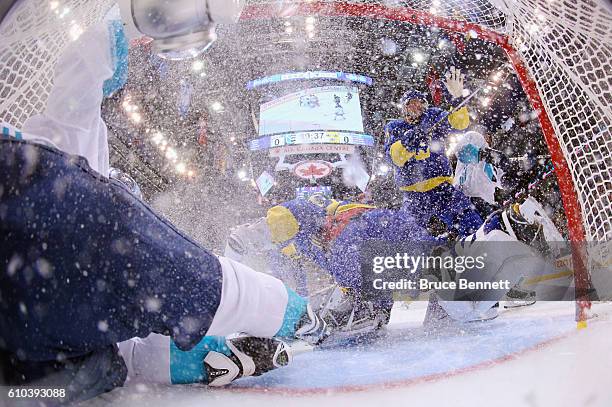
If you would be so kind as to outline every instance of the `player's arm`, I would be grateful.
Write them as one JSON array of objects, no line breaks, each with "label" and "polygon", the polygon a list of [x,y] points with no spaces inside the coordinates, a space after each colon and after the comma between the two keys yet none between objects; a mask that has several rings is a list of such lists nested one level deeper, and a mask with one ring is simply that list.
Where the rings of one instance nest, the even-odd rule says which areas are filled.
[{"label": "player's arm", "polygon": [[[463,88],[465,76],[460,70],[452,66],[449,71],[445,76],[445,85],[448,92],[447,100],[452,107],[453,111],[463,100]],[[467,128],[470,124],[469,113],[466,107],[463,106],[449,114],[448,115],[448,124],[452,129],[463,130]]]},{"label": "player's arm", "polygon": [[385,152],[385,156],[390,163],[399,167],[403,167],[410,159],[414,157],[415,153],[406,148],[410,140],[411,132],[405,132],[405,134],[401,134],[392,127],[390,122],[385,128],[385,140],[386,140],[384,148]]},{"label": "player's arm", "polygon": [[102,22],[91,27],[65,49],[55,67],[54,85],[49,95],[44,112],[29,118],[23,125],[23,132],[48,139],[51,143],[67,153],[79,155],[87,158],[89,164],[93,169],[106,176],[109,170],[109,156],[106,126],[101,117],[101,104],[104,98],[123,85],[127,76],[127,57],[128,47],[118,15],[116,19]]}]

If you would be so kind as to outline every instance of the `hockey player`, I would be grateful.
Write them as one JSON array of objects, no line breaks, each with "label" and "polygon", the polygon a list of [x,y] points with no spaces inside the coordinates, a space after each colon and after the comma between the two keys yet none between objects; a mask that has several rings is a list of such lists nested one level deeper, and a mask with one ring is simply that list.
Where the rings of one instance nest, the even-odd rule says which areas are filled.
[{"label": "hockey player", "polygon": [[[503,174],[502,168],[500,168],[483,159],[483,152],[490,148],[482,134],[474,131],[469,131],[459,136],[454,153],[457,159],[453,184],[467,196],[476,199],[482,200],[490,205],[496,206],[495,197],[495,189],[503,189],[501,182]],[[489,216],[487,212],[484,217]]]},{"label": "hockey player", "polygon": [[470,198],[476,209],[484,219],[493,211],[500,208],[496,200],[496,192],[512,190],[517,187],[515,177],[518,170],[508,158],[500,151],[492,149],[483,135],[475,131],[470,131],[457,136],[458,140],[453,152],[457,160],[453,185]]},{"label": "hockey player", "polygon": [[[374,301],[366,301],[361,294],[360,253],[365,244],[372,240],[382,240],[390,243],[413,242],[418,244],[438,241],[411,218],[399,216],[395,211],[379,209],[369,205],[329,199],[321,195],[314,195],[307,199],[295,199],[273,207],[267,213],[266,220],[272,242],[278,246],[279,254],[283,257],[292,259],[297,268],[303,260],[314,262],[317,266],[331,274],[337,284],[321,301],[313,301],[320,303],[319,316],[323,318],[336,333],[351,334],[371,331],[379,328],[388,322],[393,301],[390,295],[382,295]],[[418,246],[413,249],[420,253],[422,249]]]},{"label": "hockey player", "polygon": [[[3,381],[16,386],[25,384],[66,389],[65,401],[84,400],[122,385],[128,379],[174,383],[202,382],[212,385],[223,385],[239,377],[257,374],[288,363],[290,356],[282,342],[271,337],[302,337],[316,342],[326,335],[325,323],[311,312],[307,301],[285,286],[281,281],[226,258],[213,255],[156,214],[122,184],[106,177],[109,172],[107,130],[99,114],[102,97],[116,91],[125,79],[127,43],[122,34],[122,24],[112,19],[94,26],[66,48],[56,65],[54,85],[44,112],[27,120],[20,132],[5,124],[0,146],[0,263],[4,272],[0,273],[0,350]],[[224,337],[240,331],[253,336]],[[20,15],[12,9],[7,16]]]},{"label": "hockey player", "polygon": [[[279,246],[280,253],[298,262],[304,259],[314,262],[333,276],[338,285],[321,303],[317,312],[337,333],[353,335],[378,329],[387,323],[393,301],[391,297],[384,294],[372,301],[363,299],[361,291],[360,253],[367,242],[373,240],[405,244],[411,242],[414,253],[422,254],[436,246],[445,243],[443,239],[434,238],[426,230],[403,212],[377,209],[368,205],[340,202],[316,195],[307,200],[296,199],[271,208],[266,217],[271,241]],[[536,275],[545,269],[539,255],[531,246],[546,245],[542,223],[534,216],[530,222],[522,214],[529,212],[530,202],[492,214],[476,233],[457,242],[447,242],[454,254],[475,256],[492,242],[504,242],[504,250],[488,258],[488,276],[492,280],[503,277],[514,284],[523,277]],[[460,322],[481,321],[495,317],[498,313],[493,307],[508,290],[499,292],[494,301],[467,302],[459,301],[438,301],[433,294],[428,315],[424,323],[429,326],[451,314],[451,320]],[[508,267],[506,260],[511,257],[515,260],[512,264],[517,265],[522,257],[534,260],[522,268]],[[421,277],[420,272],[413,275],[414,280]],[[259,234],[259,239],[263,239],[265,234]],[[443,312],[433,312],[437,307]],[[479,279],[486,278],[481,275],[475,277]]]},{"label": "hockey player", "polygon": [[[453,187],[453,172],[446,154],[445,143],[450,130],[463,130],[469,126],[469,116],[466,108],[462,107],[451,113],[435,107],[428,107],[425,94],[413,90],[405,92],[400,101],[405,118],[392,121],[385,126],[386,137],[385,152],[387,158],[394,167],[396,184],[403,193],[404,202],[401,211],[413,217],[421,224],[442,223],[444,229],[451,230],[460,236],[466,236],[474,232],[482,223],[482,219],[472,207],[469,199],[460,191]],[[446,77],[446,85],[451,105],[458,106],[462,99],[464,74],[452,67]]]}]

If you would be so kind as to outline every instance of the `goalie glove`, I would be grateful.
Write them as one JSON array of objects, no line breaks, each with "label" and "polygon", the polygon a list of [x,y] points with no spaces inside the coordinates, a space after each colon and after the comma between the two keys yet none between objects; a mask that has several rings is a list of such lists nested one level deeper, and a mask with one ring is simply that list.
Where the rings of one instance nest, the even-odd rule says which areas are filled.
[{"label": "goalie glove", "polygon": [[463,87],[465,76],[460,70],[452,66],[445,76],[445,85],[448,91],[453,98],[459,98],[463,96]]}]

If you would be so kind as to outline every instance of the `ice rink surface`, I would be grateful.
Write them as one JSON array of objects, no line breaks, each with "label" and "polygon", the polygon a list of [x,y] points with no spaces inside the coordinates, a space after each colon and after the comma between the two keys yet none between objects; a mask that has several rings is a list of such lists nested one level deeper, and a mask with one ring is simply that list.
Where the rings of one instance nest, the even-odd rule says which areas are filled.
[{"label": "ice rink surface", "polygon": [[533,306],[500,311],[500,316],[492,321],[468,325],[461,329],[446,329],[435,334],[426,334],[421,325],[427,303],[417,301],[407,308],[399,303],[395,306],[388,329],[374,340],[355,346],[337,346],[315,351],[299,346],[292,365],[260,377],[240,380],[228,388],[212,389],[200,385],[178,386],[152,386],[137,385],[121,388],[84,404],[88,406],[118,405],[177,406],[265,406],[288,405],[292,406],[357,405],[371,406],[392,403],[396,405],[458,406],[518,406],[541,407],[612,406],[612,304],[594,304],[592,310],[598,316],[590,321],[587,329],[576,330],[573,302],[538,303]]}]

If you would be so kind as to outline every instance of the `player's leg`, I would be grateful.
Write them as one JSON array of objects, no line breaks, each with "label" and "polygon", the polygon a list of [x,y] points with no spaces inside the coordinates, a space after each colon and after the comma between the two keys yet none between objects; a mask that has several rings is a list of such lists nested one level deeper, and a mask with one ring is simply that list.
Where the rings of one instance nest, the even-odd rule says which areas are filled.
[{"label": "player's leg", "polygon": [[468,236],[475,232],[483,224],[483,220],[469,198],[461,191],[450,184],[445,183],[437,187],[440,189],[439,198],[439,203],[438,216],[444,220],[450,230],[453,230],[460,237]]},{"label": "player's leg", "polygon": [[185,236],[119,185],[92,171],[82,158],[68,155],[54,149],[19,141],[0,141],[0,173],[2,189],[0,196],[0,260],[7,272],[0,275],[1,304],[0,321],[2,347],[21,361],[58,361],[67,366],[75,360],[133,337],[145,337],[153,332],[171,336],[178,349],[187,350],[198,344],[207,333],[222,335],[238,332],[246,332],[256,336],[311,334],[321,331],[321,326],[309,311],[307,302],[287,288],[278,280],[226,259],[219,259]]},{"label": "player's leg", "polygon": [[214,336],[206,336],[190,351],[181,351],[168,336],[152,334],[144,338],[134,338],[118,344],[120,353],[126,363],[128,372],[127,383],[150,383],[173,384],[204,383],[213,386],[223,386],[238,378],[260,375],[270,370],[287,365],[291,360],[291,354],[288,347],[281,340],[270,338],[259,338],[243,335],[234,335],[230,337]]},{"label": "player's leg", "polygon": [[469,198],[449,183],[442,183],[434,189],[422,192],[408,191],[403,193],[403,204],[399,211],[405,216],[413,218],[419,225],[426,225],[432,234],[436,235],[449,234],[462,237],[475,232],[482,223],[482,219],[472,204]]},{"label": "player's leg", "polygon": [[56,405],[60,402],[67,403],[82,401],[112,390],[123,385],[127,376],[127,371],[124,359],[120,356],[117,346],[113,344],[78,355],[65,356],[64,352],[58,351],[57,359],[44,361],[22,360],[20,352],[3,351],[0,347],[0,367],[3,371],[0,377],[3,385],[21,386],[54,389],[53,398],[47,399],[50,405]]},{"label": "player's leg", "polygon": [[[354,334],[375,330],[387,324],[389,320],[393,300],[390,292],[382,292],[374,298],[367,298],[362,291],[361,260],[361,253],[364,247],[370,241],[382,241],[394,244],[412,245],[415,253],[422,253],[434,239],[426,230],[418,225],[415,220],[404,212],[388,210],[373,210],[367,212],[357,219],[351,222],[336,239],[331,250],[330,271],[339,286],[331,290],[323,303],[319,314],[337,331],[344,334]],[[415,273],[410,275],[414,279],[419,279],[419,273]]]},{"label": "player's leg", "polygon": [[[451,301],[434,298],[425,321],[425,325],[437,324],[437,321],[450,317],[451,321],[467,322],[491,319],[497,314],[493,308],[511,289],[506,287],[513,287],[524,278],[536,277],[551,271],[553,267],[547,259],[548,245],[544,237],[542,223],[535,220],[530,222],[522,215],[518,205],[492,213],[476,233],[461,240],[453,246],[457,256],[484,257],[485,268],[469,270],[459,275],[450,276],[450,280],[460,278],[473,282],[485,282],[502,281],[507,282],[504,287],[474,294],[474,301]],[[484,296],[482,300],[477,299]]]}]

